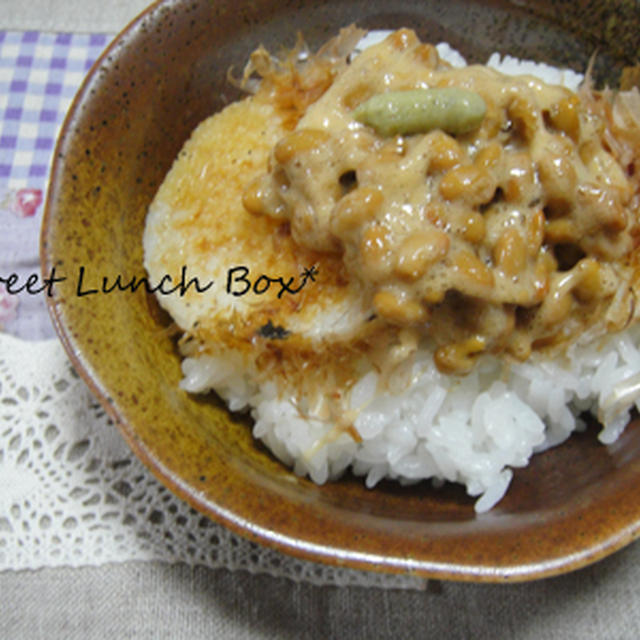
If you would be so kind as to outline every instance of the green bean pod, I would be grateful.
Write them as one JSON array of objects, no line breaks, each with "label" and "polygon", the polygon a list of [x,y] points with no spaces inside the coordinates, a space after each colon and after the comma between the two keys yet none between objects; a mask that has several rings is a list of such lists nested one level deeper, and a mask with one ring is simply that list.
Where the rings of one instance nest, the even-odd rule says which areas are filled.
[{"label": "green bean pod", "polygon": [[455,87],[446,87],[389,92],[375,95],[353,111],[353,117],[358,121],[373,128],[377,133],[385,137],[396,135],[406,135],[427,132],[438,128],[453,135],[462,134],[472,131],[480,125],[486,114],[486,104],[480,95],[471,91]]}]

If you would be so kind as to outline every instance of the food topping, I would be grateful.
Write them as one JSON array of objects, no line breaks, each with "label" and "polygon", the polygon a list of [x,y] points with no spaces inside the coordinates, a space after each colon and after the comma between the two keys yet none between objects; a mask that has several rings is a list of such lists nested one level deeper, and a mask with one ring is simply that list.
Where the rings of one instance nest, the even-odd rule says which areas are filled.
[{"label": "food topping", "polygon": [[634,253],[637,244],[640,195],[637,165],[640,125],[637,95],[593,92],[588,82],[579,93],[526,76],[510,77],[479,64],[457,69],[440,60],[434,47],[420,43],[412,31],[403,29],[365,51],[331,76],[331,82],[300,116],[294,129],[274,145],[268,170],[246,189],[244,203],[249,211],[288,223],[295,241],[306,248],[340,256],[349,275],[369,293],[373,312],[389,324],[390,331],[412,326],[436,342],[435,362],[443,372],[467,373],[481,352],[506,353],[523,360],[533,351],[563,345],[589,327],[623,328],[632,319],[637,280]]},{"label": "food topping", "polygon": [[355,119],[371,127],[382,136],[403,135],[428,132],[434,129],[440,129],[451,134],[462,134],[471,131],[479,126],[486,112],[486,105],[481,96],[476,93],[455,87],[423,89],[382,93],[374,96],[356,108],[352,114]]}]

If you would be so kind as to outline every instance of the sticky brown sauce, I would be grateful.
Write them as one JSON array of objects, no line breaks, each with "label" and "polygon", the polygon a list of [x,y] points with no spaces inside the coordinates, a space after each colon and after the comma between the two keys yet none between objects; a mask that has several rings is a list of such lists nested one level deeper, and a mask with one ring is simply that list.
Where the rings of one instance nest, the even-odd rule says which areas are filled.
[{"label": "sticky brown sauce", "polygon": [[[613,125],[597,94],[582,95],[528,76],[511,77],[479,65],[457,69],[440,60],[434,46],[420,43],[412,31],[402,30],[363,52],[337,73],[312,71],[320,80],[311,101],[292,113],[291,87],[280,77],[280,85],[271,78],[259,91],[289,113],[288,130],[272,149],[267,167],[244,191],[243,205],[249,212],[287,224],[294,242],[306,249],[340,258],[348,276],[367,292],[375,316],[396,338],[402,330],[434,341],[436,366],[446,373],[468,373],[481,353],[498,353],[524,361],[532,352],[560,348],[591,327],[614,332],[635,319],[636,259],[640,195],[632,159],[618,157],[606,142]],[[488,107],[484,119],[473,132],[455,136],[436,130],[405,136],[384,137],[353,119],[352,110],[372,96],[386,91],[449,86],[461,87],[480,94]]]}]

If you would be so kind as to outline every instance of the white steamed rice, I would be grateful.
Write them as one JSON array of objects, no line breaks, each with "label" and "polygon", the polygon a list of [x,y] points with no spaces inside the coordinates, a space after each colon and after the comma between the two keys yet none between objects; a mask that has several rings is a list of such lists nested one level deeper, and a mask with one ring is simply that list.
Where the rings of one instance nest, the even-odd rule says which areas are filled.
[{"label": "white steamed rice", "polygon": [[512,476],[511,468],[526,466],[532,454],[563,442],[574,431],[584,426],[578,414],[586,410],[599,417],[604,427],[598,437],[605,445],[614,441],[623,431],[634,403],[640,408],[638,397],[620,398],[620,388],[637,379],[640,371],[639,328],[635,328],[588,345],[575,345],[564,358],[506,365],[495,357],[485,357],[467,377],[446,376],[437,370],[430,351],[418,352],[407,387],[397,394],[377,391],[378,375],[372,371],[363,376],[350,391],[349,407],[359,411],[354,424],[363,441],[357,444],[347,433],[321,447],[316,446],[332,429],[323,420],[301,417],[300,407],[290,399],[279,397],[272,382],[259,386],[247,378],[241,363],[230,358],[199,357],[185,359],[183,389],[199,393],[213,388],[226,400],[232,412],[250,408],[255,422],[253,434],[299,475],[307,474],[318,484],[339,477],[350,465],[356,474],[366,476],[366,486],[372,487],[385,476],[407,482],[428,478],[464,483],[470,496],[479,496],[475,509],[480,512],[491,508],[504,495]]}]

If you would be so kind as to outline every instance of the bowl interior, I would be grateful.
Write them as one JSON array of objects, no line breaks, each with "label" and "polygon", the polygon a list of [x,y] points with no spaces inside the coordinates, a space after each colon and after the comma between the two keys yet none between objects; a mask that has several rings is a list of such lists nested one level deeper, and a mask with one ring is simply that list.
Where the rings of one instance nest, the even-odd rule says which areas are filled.
[{"label": "bowl interior", "polygon": [[117,423],[132,448],[164,483],[200,510],[246,536],[298,556],[358,568],[413,572],[425,576],[471,580],[532,579],[576,568],[615,550],[638,535],[640,516],[640,428],[632,424],[616,444],[606,448],[595,441],[595,427],[535,459],[528,468],[517,472],[508,496],[488,514],[475,516],[472,502],[458,486],[435,490],[426,483],[406,489],[387,482],[370,492],[354,477],[321,488],[293,475],[251,438],[249,419],[230,415],[215,397],[193,397],[179,390],[180,365],[169,319],[143,290],[102,292],[103,284],[143,276],[141,239],[147,207],[185,140],[197,123],[239,95],[225,80],[228,68],[241,69],[249,53],[261,43],[271,49],[293,45],[299,29],[313,48],[352,21],[365,28],[413,27],[424,41],[446,40],[473,61],[484,61],[493,50],[583,70],[597,47],[596,78],[613,83],[624,65],[634,63],[639,18],[627,2],[518,2],[453,0],[446,3],[403,0],[276,3],[260,0],[249,3],[171,0],[154,5],[120,35],[94,68],[74,103],[59,140],[42,235],[42,273],[62,277],[49,304],[58,331],[75,365]]}]

